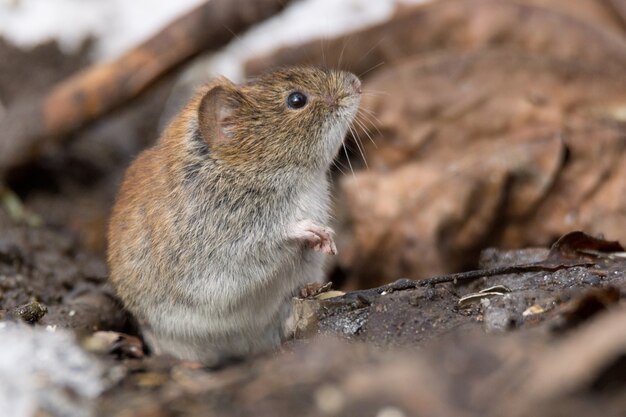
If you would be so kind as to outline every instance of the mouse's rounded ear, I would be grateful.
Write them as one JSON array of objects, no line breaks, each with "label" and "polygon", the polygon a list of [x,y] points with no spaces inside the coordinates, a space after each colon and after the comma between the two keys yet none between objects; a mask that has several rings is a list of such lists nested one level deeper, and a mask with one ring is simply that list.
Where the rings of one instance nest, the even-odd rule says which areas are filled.
[{"label": "mouse's rounded ear", "polygon": [[235,125],[234,114],[239,104],[235,86],[229,80],[227,84],[222,83],[216,85],[208,90],[202,98],[198,110],[198,124],[201,133],[207,143],[214,144],[227,143],[233,138],[234,134],[233,130]]}]

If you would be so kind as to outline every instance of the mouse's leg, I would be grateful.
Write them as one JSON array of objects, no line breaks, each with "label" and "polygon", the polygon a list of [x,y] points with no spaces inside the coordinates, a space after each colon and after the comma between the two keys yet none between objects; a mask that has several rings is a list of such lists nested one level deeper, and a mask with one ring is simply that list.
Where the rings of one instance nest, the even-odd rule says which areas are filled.
[{"label": "mouse's leg", "polygon": [[311,220],[304,220],[297,223],[290,231],[290,238],[298,242],[300,242],[309,248],[331,255],[337,255],[337,249],[332,236],[333,230],[327,227],[321,226],[315,223]]}]

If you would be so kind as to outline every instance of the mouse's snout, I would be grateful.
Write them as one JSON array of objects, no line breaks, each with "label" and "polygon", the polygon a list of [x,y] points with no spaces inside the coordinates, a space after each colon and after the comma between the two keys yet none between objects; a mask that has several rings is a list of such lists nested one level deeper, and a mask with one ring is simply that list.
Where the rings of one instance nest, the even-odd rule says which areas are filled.
[{"label": "mouse's snout", "polygon": [[348,78],[348,82],[351,88],[355,94],[359,94],[359,96],[362,92],[361,86],[361,82],[357,76],[351,73],[349,73]]}]

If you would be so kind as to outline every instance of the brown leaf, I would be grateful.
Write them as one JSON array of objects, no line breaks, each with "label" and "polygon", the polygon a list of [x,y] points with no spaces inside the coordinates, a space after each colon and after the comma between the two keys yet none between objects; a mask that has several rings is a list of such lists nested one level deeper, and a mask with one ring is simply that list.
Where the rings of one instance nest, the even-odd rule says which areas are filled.
[{"label": "brown leaf", "polygon": [[593,237],[580,231],[575,231],[564,235],[552,246],[547,260],[558,261],[581,260],[591,256],[590,251],[599,252],[623,252],[624,249],[620,243],[616,241],[609,241]]},{"label": "brown leaf", "polygon": [[119,359],[124,358],[132,358],[136,359],[144,357],[143,343],[138,337],[122,333],[110,331],[98,331],[82,340],[82,344],[87,350],[98,353],[111,355]]}]

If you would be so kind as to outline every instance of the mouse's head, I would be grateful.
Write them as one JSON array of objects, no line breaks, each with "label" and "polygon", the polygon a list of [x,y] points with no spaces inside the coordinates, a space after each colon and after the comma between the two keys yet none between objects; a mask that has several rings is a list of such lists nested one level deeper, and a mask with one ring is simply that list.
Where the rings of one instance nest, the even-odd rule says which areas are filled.
[{"label": "mouse's head", "polygon": [[215,158],[234,165],[263,169],[288,168],[294,166],[325,169],[329,166],[340,147],[347,130],[358,109],[361,94],[359,78],[348,72],[301,67],[293,67],[272,72],[244,85],[238,86],[222,78],[206,91],[198,106],[198,123],[200,131]]}]

